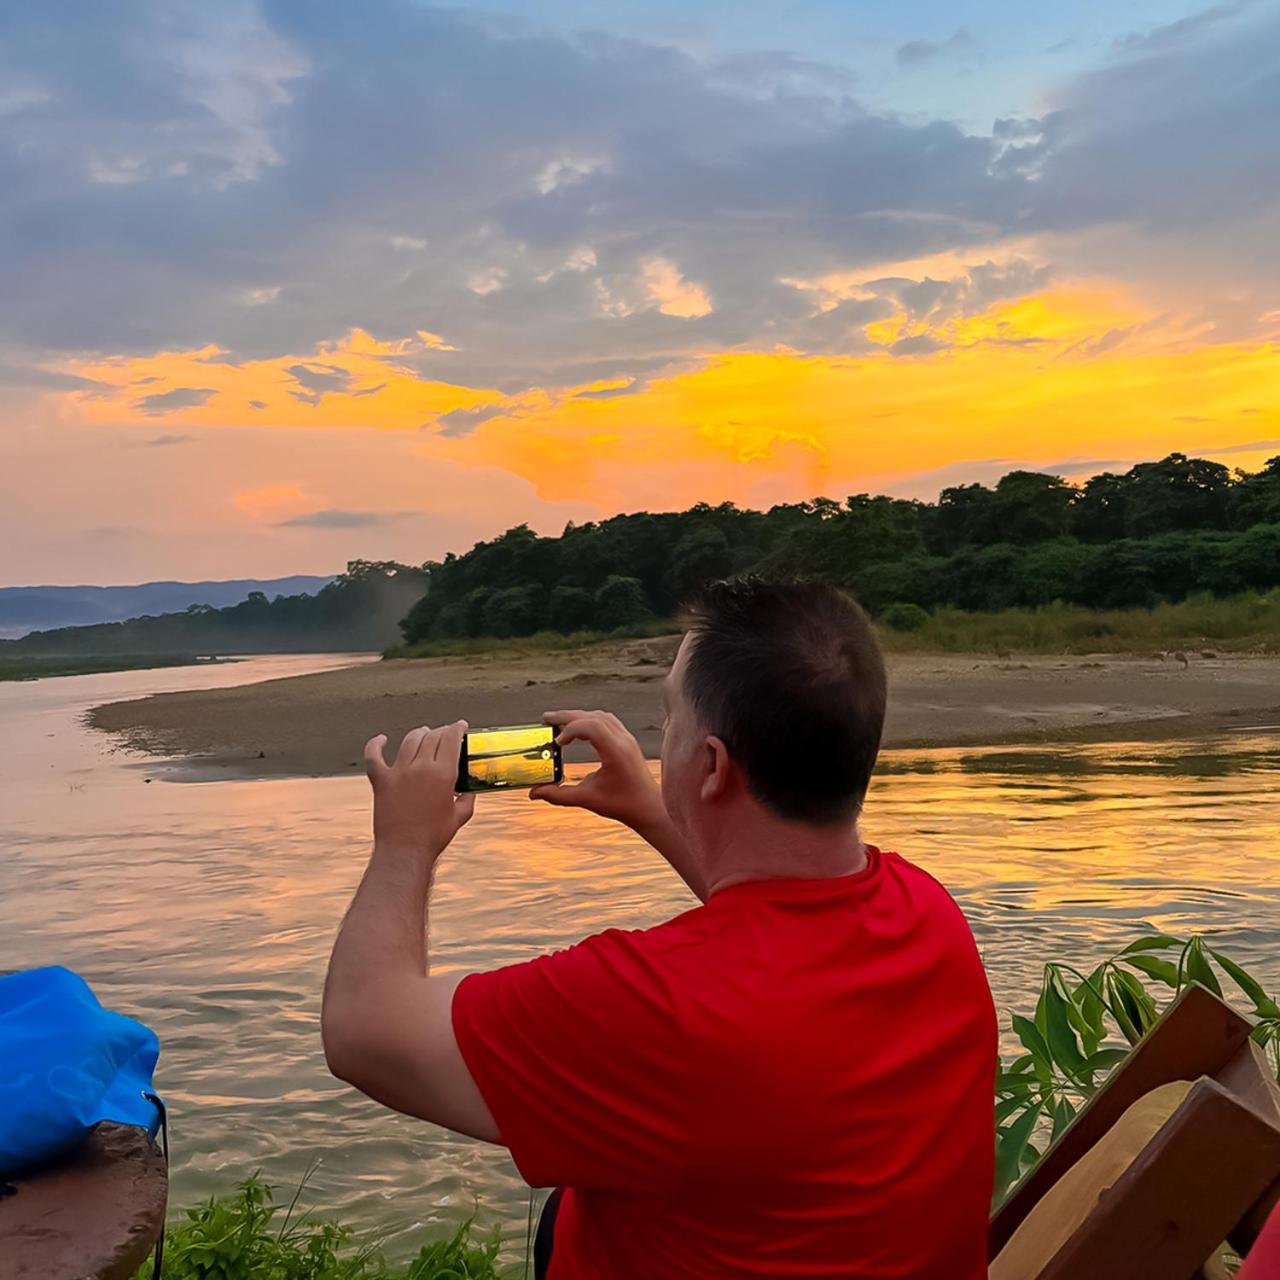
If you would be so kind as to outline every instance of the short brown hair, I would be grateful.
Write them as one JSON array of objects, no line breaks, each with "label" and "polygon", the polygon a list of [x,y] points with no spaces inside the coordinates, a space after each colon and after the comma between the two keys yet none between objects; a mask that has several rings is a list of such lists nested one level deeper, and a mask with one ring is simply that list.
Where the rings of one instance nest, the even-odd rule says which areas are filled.
[{"label": "short brown hair", "polygon": [[807,580],[770,581],[749,577],[713,583],[688,607],[691,642],[684,683],[693,708],[707,730],[722,739],[757,799],[783,818],[820,826],[851,821],[860,809],[878,753],[886,705],[886,678],[882,655],[867,615],[849,594],[827,583]]}]

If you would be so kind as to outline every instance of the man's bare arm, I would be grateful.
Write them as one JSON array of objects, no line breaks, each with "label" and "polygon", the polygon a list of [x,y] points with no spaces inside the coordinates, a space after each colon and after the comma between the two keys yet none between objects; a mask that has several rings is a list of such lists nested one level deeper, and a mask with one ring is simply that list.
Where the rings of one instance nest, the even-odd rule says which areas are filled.
[{"label": "man's bare arm", "polygon": [[452,996],[461,976],[431,977],[425,932],[434,862],[473,812],[474,797],[453,794],[464,723],[441,729],[415,729],[405,736],[392,767],[383,759],[384,736],[375,737],[366,748],[366,761],[374,795],[374,847],[370,862],[336,939],[325,984],[321,1028],[327,1061],[332,1073],[389,1107],[486,1141],[499,1142],[498,1128],[460,1053],[452,1027]]}]

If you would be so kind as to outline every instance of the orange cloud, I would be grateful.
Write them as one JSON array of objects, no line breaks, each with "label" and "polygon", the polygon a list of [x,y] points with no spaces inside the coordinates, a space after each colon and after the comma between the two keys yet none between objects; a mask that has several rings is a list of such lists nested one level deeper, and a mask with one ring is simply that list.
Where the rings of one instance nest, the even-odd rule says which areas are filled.
[{"label": "orange cloud", "polygon": [[[439,335],[423,331],[410,338],[383,342],[356,328],[343,338],[320,344],[313,353],[237,362],[215,345],[139,358],[111,357],[67,366],[65,370],[104,384],[101,390],[71,393],[85,421],[114,424],[136,417],[150,400],[149,421],[170,417],[189,425],[300,427],[372,427],[384,429],[414,429],[446,412],[490,402],[500,394],[491,389],[472,389],[424,378],[405,360],[429,351],[447,352],[454,349]],[[178,403],[166,414],[162,397],[194,387],[205,393],[198,404]]]},{"label": "orange cloud", "polygon": [[[593,498],[606,508],[628,505],[627,492],[647,467],[667,477],[671,507],[705,498],[746,495],[770,479],[790,479],[781,488],[794,497],[873,486],[877,478],[936,469],[966,458],[1150,457],[1177,447],[1232,446],[1257,438],[1269,414],[1280,424],[1280,347],[1275,344],[1212,344],[1193,328],[1146,313],[1121,294],[1069,288],[1021,298],[922,332],[937,338],[939,349],[919,355],[810,356],[792,352],[716,354],[696,369],[653,382],[641,393],[610,399],[550,399],[543,408],[481,423],[469,437],[429,443],[452,457],[501,465],[533,481],[544,499]],[[1197,440],[1187,440],[1188,416],[1198,417]]]},{"label": "orange cloud", "polygon": [[685,279],[674,263],[660,258],[653,258],[644,265],[644,280],[650,300],[662,314],[680,318],[700,318],[712,312],[711,301],[703,288]]},{"label": "orange cloud", "polygon": [[255,520],[275,520],[300,513],[314,506],[314,502],[297,485],[275,485],[237,491],[232,495],[232,503],[237,509]]},{"label": "orange cloud", "polygon": [[[640,387],[622,378],[560,388],[534,387],[514,395],[427,379],[410,362],[448,344],[433,333],[384,342],[358,330],[305,355],[235,363],[215,348],[90,362],[68,371],[106,383],[106,390],[67,393],[80,415],[89,422],[174,420],[192,426],[360,427],[393,431],[440,426],[421,438],[420,453],[467,467],[506,471],[531,483],[543,501],[587,501],[603,512],[653,504],[674,507],[704,499],[771,500],[847,492],[973,458],[1155,457],[1174,448],[1232,447],[1280,433],[1280,346],[1273,342],[1215,343],[1203,326],[1148,310],[1115,286],[1094,282],[1044,289],[992,305],[978,313],[910,320],[904,313],[865,327],[873,349],[854,355],[811,355],[789,349],[711,354]],[[245,491],[236,504],[251,513],[306,496],[274,489]],[[1235,454],[1231,461],[1252,466],[1249,454]],[[184,407],[180,392],[199,388]],[[144,396],[154,407],[139,417]]]}]

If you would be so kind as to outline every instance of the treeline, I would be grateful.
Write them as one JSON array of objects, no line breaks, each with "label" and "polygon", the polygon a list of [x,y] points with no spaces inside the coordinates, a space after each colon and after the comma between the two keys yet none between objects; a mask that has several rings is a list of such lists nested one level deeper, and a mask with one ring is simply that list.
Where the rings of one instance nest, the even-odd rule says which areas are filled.
[{"label": "treeline", "polygon": [[429,576],[424,569],[394,562],[350,561],[345,572],[317,592],[267,598],[264,592],[252,591],[242,603],[220,608],[198,603],[179,613],[143,616],[132,620],[34,632],[18,640],[0,641],[0,658],[47,654],[69,655],[220,654],[384,649],[398,638],[398,623],[428,587]]},{"label": "treeline", "polygon": [[864,495],[775,506],[764,512],[701,504],[679,513],[638,513],[566,528],[559,537],[541,537],[522,525],[459,555],[425,565],[429,588],[400,624],[407,644],[462,637],[527,635],[537,631],[611,630],[670,615],[705,581],[742,572],[822,576],[852,588],[870,609],[896,625],[911,625],[923,611],[946,605],[982,611],[1063,601],[1093,607],[1149,606],[1203,592],[1222,594],[1280,586],[1280,456],[1256,473],[1233,472],[1220,464],[1175,453],[1120,474],[1103,473],[1076,487],[1056,476],[1024,471],[1009,472],[992,487],[974,484],[944,489],[935,503]]}]

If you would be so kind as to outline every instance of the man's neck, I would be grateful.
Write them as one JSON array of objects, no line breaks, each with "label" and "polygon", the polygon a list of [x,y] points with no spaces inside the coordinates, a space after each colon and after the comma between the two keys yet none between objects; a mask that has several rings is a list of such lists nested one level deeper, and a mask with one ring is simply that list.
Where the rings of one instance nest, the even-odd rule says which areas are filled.
[{"label": "man's neck", "polygon": [[706,862],[704,901],[720,890],[735,884],[772,879],[828,879],[857,874],[868,865],[866,849],[855,825],[835,828],[816,827],[755,815],[750,822],[739,823],[739,829],[722,832]]}]

